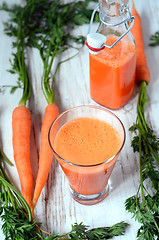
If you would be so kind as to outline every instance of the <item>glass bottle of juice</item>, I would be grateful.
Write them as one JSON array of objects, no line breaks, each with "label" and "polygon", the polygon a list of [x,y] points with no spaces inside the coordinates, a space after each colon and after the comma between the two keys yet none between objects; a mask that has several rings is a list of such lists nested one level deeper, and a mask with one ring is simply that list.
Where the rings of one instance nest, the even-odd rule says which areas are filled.
[{"label": "glass bottle of juice", "polygon": [[[88,34],[87,41],[87,45],[90,50],[89,56],[90,72],[90,93],[93,100],[106,107],[112,109],[118,109],[125,105],[129,100],[133,94],[135,83],[136,55],[136,47],[134,39],[130,31],[133,24],[134,18],[130,13],[131,5],[131,0],[99,0],[99,4],[95,12],[99,7],[99,13],[100,23],[97,32],[99,32],[94,34],[92,33]],[[103,44],[102,41],[107,41]]]}]

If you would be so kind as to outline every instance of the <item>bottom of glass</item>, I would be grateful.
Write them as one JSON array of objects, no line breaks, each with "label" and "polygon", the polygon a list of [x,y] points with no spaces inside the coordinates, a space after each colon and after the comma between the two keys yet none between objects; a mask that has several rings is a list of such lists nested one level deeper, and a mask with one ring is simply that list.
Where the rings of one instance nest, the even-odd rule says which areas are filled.
[{"label": "bottom of glass", "polygon": [[109,186],[107,185],[105,189],[101,192],[97,194],[90,195],[86,195],[80,194],[76,192],[71,188],[70,187],[71,194],[74,200],[79,203],[85,205],[93,205],[98,203],[104,200],[105,198],[108,194],[109,190]]}]

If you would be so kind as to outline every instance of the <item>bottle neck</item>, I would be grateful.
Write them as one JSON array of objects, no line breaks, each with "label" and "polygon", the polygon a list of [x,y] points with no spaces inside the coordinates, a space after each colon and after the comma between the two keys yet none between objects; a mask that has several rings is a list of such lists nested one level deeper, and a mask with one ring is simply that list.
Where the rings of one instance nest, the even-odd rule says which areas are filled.
[{"label": "bottle neck", "polygon": [[[127,5],[123,5],[126,7],[122,8],[124,7],[121,8],[120,2],[116,2],[115,0],[99,0],[99,4],[98,5],[94,10],[92,14],[88,32],[87,40],[93,39],[93,47],[92,45],[92,41],[87,41],[87,45],[90,50],[90,47],[95,49],[95,52],[98,52],[103,46],[109,48],[111,48],[121,40],[122,40],[122,38],[126,37],[127,41],[135,42],[134,41],[132,34],[131,36],[130,29],[132,28],[134,21],[134,16],[131,16],[131,13]],[[99,13],[100,23],[96,33],[92,37],[91,32],[91,28],[95,14],[98,9],[99,9]],[[105,44],[104,45],[105,41],[101,43],[98,37],[99,35],[103,35],[107,37],[107,36],[112,35],[116,36],[117,38],[114,43],[110,45]],[[98,49],[95,44],[95,46],[94,47],[94,41],[99,43]],[[109,1],[111,1],[110,7],[107,6]],[[128,2],[132,0],[127,0],[127,2]],[[125,1],[123,0],[117,0],[120,1]],[[115,13],[114,12],[114,8],[115,10],[116,8]],[[103,8],[103,4],[105,4],[104,6]]]},{"label": "bottle neck", "polygon": [[99,0],[99,15],[101,22],[102,22],[108,25],[111,24],[113,24],[114,25],[119,23],[128,18],[130,14],[132,6],[132,1],[130,0]]}]

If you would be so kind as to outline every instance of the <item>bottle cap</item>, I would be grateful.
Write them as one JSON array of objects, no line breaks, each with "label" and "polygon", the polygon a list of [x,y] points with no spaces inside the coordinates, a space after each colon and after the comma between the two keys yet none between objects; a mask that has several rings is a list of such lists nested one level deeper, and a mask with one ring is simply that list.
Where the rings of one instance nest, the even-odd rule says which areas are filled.
[{"label": "bottle cap", "polygon": [[106,40],[106,36],[103,35],[99,33],[89,33],[87,36],[87,40],[86,45],[89,49],[92,54],[98,54],[101,49],[102,51],[105,47]]}]

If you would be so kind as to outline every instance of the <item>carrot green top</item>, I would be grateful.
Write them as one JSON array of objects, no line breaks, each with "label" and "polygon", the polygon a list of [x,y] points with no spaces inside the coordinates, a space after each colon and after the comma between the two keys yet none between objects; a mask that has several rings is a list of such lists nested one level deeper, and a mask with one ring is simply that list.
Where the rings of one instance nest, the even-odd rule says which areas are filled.
[{"label": "carrot green top", "polygon": [[[1,7],[1,10],[5,10],[9,12],[10,14],[10,21],[4,23],[5,28],[4,29],[8,36],[14,37],[12,42],[12,46],[14,50],[12,53],[12,59],[10,59],[11,66],[11,70],[7,70],[12,74],[16,74],[18,75],[17,84],[16,86],[12,86],[11,91],[12,94],[17,88],[21,88],[22,90],[22,96],[19,102],[19,106],[25,106],[28,99],[29,99],[31,92],[31,88],[28,74],[25,59],[26,61],[26,33],[24,28],[23,27],[23,19],[22,14],[19,14],[19,12],[10,10],[6,4],[3,4],[3,7]],[[13,22],[13,24],[11,23],[9,22]]]}]

